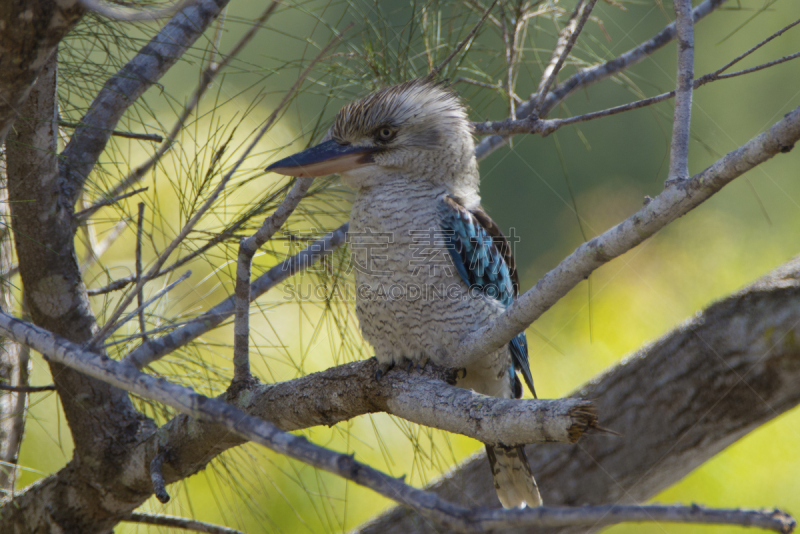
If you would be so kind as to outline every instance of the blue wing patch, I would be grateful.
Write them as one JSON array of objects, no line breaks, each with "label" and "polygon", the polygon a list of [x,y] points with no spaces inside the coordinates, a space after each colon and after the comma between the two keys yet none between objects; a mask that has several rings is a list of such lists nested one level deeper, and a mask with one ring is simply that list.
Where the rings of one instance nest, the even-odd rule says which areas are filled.
[{"label": "blue wing patch", "polygon": [[[469,211],[451,197],[442,197],[439,209],[441,227],[445,234],[446,247],[460,277],[468,287],[480,290],[483,295],[497,301],[507,308],[518,294],[518,283],[510,246],[497,225],[480,209]],[[521,387],[517,387],[515,371],[521,372],[526,383],[532,394],[536,397],[528,360],[528,349],[526,337],[523,331],[508,344],[513,359],[510,374],[513,390],[521,396]]]}]

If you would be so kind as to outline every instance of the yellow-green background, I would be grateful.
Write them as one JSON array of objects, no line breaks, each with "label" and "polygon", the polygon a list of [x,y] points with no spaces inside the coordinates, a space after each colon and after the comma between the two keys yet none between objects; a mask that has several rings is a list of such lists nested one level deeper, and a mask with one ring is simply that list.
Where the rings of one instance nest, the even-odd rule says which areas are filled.
[{"label": "yellow-green background", "polygon": [[[656,339],[713,301],[735,291],[797,254],[800,247],[800,184],[796,151],[760,166],[638,248],[604,266],[549,311],[528,332],[531,366],[541,398],[561,397],[645,343]],[[549,138],[519,137],[481,163],[483,205],[502,227],[522,236],[515,250],[524,290],[584,240],[574,207],[589,239],[639,209],[645,196],[657,196],[666,177],[672,103],[562,129]],[[235,63],[234,71],[216,85],[200,117],[181,138],[180,149],[148,180],[147,207],[165,212],[147,226],[161,246],[177,232],[190,188],[178,187],[185,174],[202,175],[203,165],[191,166],[198,150],[206,166],[217,142],[213,133],[238,124],[237,140],[260,124],[296,77],[297,67],[269,70],[317,52],[308,42],[324,43],[329,35],[319,18],[341,29],[349,18],[358,22],[347,38],[363,47],[364,18],[340,3],[307,2],[280,9]],[[346,531],[391,503],[359,487],[250,445],[228,454],[204,472],[169,488],[174,500],[165,506],[151,498],[143,509],[226,524],[252,533]],[[655,498],[659,502],[731,507],[778,507],[800,517],[800,412],[794,410],[763,426]],[[357,342],[354,320],[340,305],[329,309],[319,302],[295,304],[280,287],[261,299],[253,319],[252,345],[255,370],[266,381],[279,381],[371,354]],[[800,103],[800,64],[788,63],[766,71],[705,86],[694,95],[690,172],[696,173],[768,127]],[[476,441],[422,429],[380,415],[359,418],[332,429],[313,429],[305,433],[316,443],[356,454],[356,458],[420,485],[481,446]],[[800,16],[800,4],[794,0],[732,0],[697,26],[697,75],[713,70]],[[326,108],[314,89],[294,104],[248,160],[241,174],[254,179],[229,193],[218,213],[221,220],[281,181],[274,175],[260,177],[258,169],[276,158],[277,149],[296,139],[298,149],[321,112],[328,121],[342,102],[364,90],[352,83]],[[625,2],[626,12],[600,1],[590,22],[578,46],[579,58],[610,58],[647,39],[671,20],[670,1]],[[71,438],[54,394],[34,395],[21,457],[20,488],[63,466],[71,455]],[[194,277],[162,302],[164,314],[196,314],[232,292],[232,248],[193,264]],[[230,343],[232,331],[228,326],[210,335],[206,346],[167,359],[159,369],[208,393],[219,392],[230,373],[230,349],[213,342]],[[193,60],[177,65],[147,97],[152,109],[127,124],[137,132],[160,121],[168,127],[196,83],[209,39],[200,39]],[[638,98],[622,80],[608,80],[574,95],[552,117],[603,109]],[[675,87],[675,44],[655,53],[628,75],[647,97]],[[527,60],[519,75],[518,92],[524,99],[534,88],[553,41],[553,23],[544,19],[529,34]],[[261,1],[232,1],[220,48],[227,51],[265,6]],[[504,118],[507,104],[489,92],[459,83],[476,120]],[[119,143],[115,152],[103,157],[108,182],[152,152],[152,145]],[[800,27],[787,33],[741,64],[742,68],[799,51]],[[132,267],[133,232],[129,231],[103,258],[113,277],[127,275]],[[411,9],[405,4],[362,4],[364,15],[401,28]],[[607,532],[731,532],[734,528],[657,525],[616,526]],[[475,49],[476,62],[497,81],[503,79],[502,56]],[[318,207],[320,223],[334,225],[346,210],[346,193],[331,193],[331,216]],[[116,210],[99,215],[98,233],[102,236],[118,219]],[[35,358],[32,384],[51,382],[44,363]],[[122,523],[118,533],[167,530]],[[85,55],[107,66],[110,60],[97,46]],[[446,18],[457,12],[441,11],[442,28],[464,23]],[[101,286],[105,276],[96,267],[86,279]],[[276,263],[270,254],[257,259],[260,270]],[[498,41],[487,32],[479,40],[487,49]],[[129,29],[134,39],[144,39],[148,29]],[[400,47],[400,38],[388,32],[389,47]],[[297,220],[294,230],[314,226],[307,220]],[[301,285],[317,281],[307,276],[292,282]],[[80,105],[63,113],[79,118]],[[350,333],[343,346],[339,324]],[[64,83],[82,83],[65,72]],[[99,85],[102,73],[86,75]],[[103,299],[92,300],[96,310],[102,309]],[[330,82],[322,76],[314,80],[321,86]]]}]

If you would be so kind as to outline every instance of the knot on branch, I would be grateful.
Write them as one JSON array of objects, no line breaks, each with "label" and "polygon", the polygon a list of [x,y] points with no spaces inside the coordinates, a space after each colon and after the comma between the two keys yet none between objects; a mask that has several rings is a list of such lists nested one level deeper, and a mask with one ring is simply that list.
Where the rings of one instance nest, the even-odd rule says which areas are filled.
[{"label": "knot on branch", "polygon": [[568,412],[572,420],[572,424],[568,430],[570,443],[575,443],[590,429],[609,432],[598,425],[598,417],[596,408],[590,401],[585,401],[576,405]]}]

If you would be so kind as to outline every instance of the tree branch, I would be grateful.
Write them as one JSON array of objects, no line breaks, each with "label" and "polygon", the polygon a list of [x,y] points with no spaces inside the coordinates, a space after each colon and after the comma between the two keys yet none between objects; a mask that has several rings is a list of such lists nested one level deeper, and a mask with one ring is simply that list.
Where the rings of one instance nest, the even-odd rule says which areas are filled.
[{"label": "tree branch", "polygon": [[700,173],[687,180],[668,183],[665,190],[632,216],[600,235],[583,244],[540,280],[535,287],[525,292],[499,317],[488,326],[474,332],[463,340],[458,351],[460,365],[466,365],[470,361],[503,346],[524,329],[597,268],[638,245],[662,228],[699,205],[737,177],[778,154],[789,152],[800,137],[800,106],[766,131],[728,154]]},{"label": "tree branch", "polygon": [[209,534],[245,534],[238,530],[209,523],[181,517],[163,515],[159,514],[131,513],[123,519],[123,521],[177,528]]},{"label": "tree branch", "polygon": [[251,296],[251,286],[250,282],[252,262],[254,256],[258,249],[266,243],[285,223],[304,197],[313,182],[313,178],[297,178],[292,188],[274,213],[267,218],[259,229],[251,236],[241,240],[238,255],[235,294],[234,353],[233,361],[234,365],[234,372],[233,383],[244,382],[254,379],[250,370],[249,359],[249,319]]},{"label": "tree branch", "polygon": [[[95,98],[73,134],[62,154],[60,165],[61,180],[70,205],[75,204],[87,178],[105,147],[120,118],[137,99],[170,69],[202,34],[229,0],[200,0],[175,15],[149,43],[114,76],[108,80]],[[109,197],[115,197],[120,193],[111,193]]]},{"label": "tree branch", "polygon": [[[520,120],[508,119],[501,121],[489,121],[477,123],[473,123],[473,130],[478,135],[500,135],[504,136],[522,134],[538,134],[544,137],[565,126],[597,119],[637,109],[659,103],[674,97],[675,90],[655,96],[618,106],[567,118],[542,119],[532,116]],[[765,69],[800,57],[799,52],[757,66],[727,74],[721,73],[736,61],[732,61],[723,67],[694,80],[693,87],[695,89],[714,81],[736,77]],[[757,48],[755,47],[738,58],[740,59]],[[487,88],[498,89],[490,86]]]},{"label": "tree branch", "polygon": [[[184,225],[178,234],[158,257],[146,275],[137,282],[135,289],[122,300],[108,319],[106,323],[94,337],[95,340],[102,340],[135,297],[136,294],[146,282],[158,275],[159,271],[172,253],[180,245],[211,207],[225,188],[230,180],[276,120],[280,111],[287,105],[294,93],[298,90],[315,65],[339,42],[341,34],[335,36],[330,41],[309,64],[299,76],[282,100],[275,108],[241,155],[202,204]],[[272,6],[269,7],[264,16],[269,13]]]},{"label": "tree branch", "polygon": [[[164,155],[172,149],[175,140],[184,127],[187,121],[214,80],[253,38],[256,33],[277,7],[278,3],[273,1],[233,48],[229,54],[225,56],[221,62],[212,62],[202,74],[200,83],[193,93],[191,101],[184,109],[168,134],[166,140],[148,160],[131,171],[128,176],[107,193],[107,197],[117,197],[142,179],[150,169],[158,163]],[[224,0],[226,6],[228,0]],[[224,5],[220,10],[225,9]]]},{"label": "tree branch", "polygon": [[[195,418],[222,426],[232,433],[317,468],[338,475],[412,508],[440,524],[465,532],[485,532],[512,525],[539,526],[584,525],[591,523],[611,524],[632,519],[640,521],[648,518],[647,507],[620,507],[611,511],[606,508],[547,508],[515,510],[492,510],[464,508],[442,499],[435,494],[420,490],[354,460],[352,456],[337,453],[314,444],[302,437],[286,433],[273,424],[247,414],[232,405],[197,394],[191,389],[154,378],[123,364],[87,351],[46,331],[0,312],[0,329],[8,333],[9,337],[40,352],[50,361],[55,361],[110,384],[172,407]],[[688,520],[693,522],[714,523],[734,522],[734,524],[768,526],[778,532],[785,532],[794,520],[780,512],[770,513],[726,510],[722,513],[695,508],[682,513],[673,511],[667,516],[674,520]],[[650,516],[660,514],[657,506]]]},{"label": "tree branch", "polygon": [[[591,398],[604,418],[603,424],[621,433],[623,438],[596,436],[569,447],[559,444],[530,446],[526,450],[545,502],[554,505],[574,505],[614,503],[633,504],[643,502],[663,491],[743,436],[800,403],[800,346],[792,340],[800,339],[800,256],[740,292],[714,304],[656,342],[646,346],[575,391],[572,398]],[[494,501],[495,490],[484,453],[475,456],[429,488],[447,500],[469,507]],[[396,508],[379,517],[360,531],[364,534],[432,533],[442,531],[408,509]],[[567,532],[586,532],[586,528],[549,530],[548,534]],[[509,533],[529,532],[523,529],[509,529]]]},{"label": "tree branch", "polygon": [[[150,340],[127,355],[124,361],[141,369],[181,346],[217,327],[235,312],[235,297],[229,297],[186,325],[162,337]],[[256,279],[251,286],[251,301],[255,299],[291,276],[311,266],[324,257],[329,255],[344,242],[349,225],[345,223],[333,232],[316,241],[294,256],[283,261]]]},{"label": "tree branch", "polygon": [[691,114],[694,72],[694,33],[691,0],[674,0],[673,4],[676,14],[676,23],[678,46],[678,62],[672,137],[671,144],[668,181],[689,179],[688,155],[689,149]]},{"label": "tree branch", "polygon": [[[583,69],[578,72],[559,85],[548,94],[539,113],[539,117],[544,117],[558,104],[578,89],[587,87],[597,82],[608,78],[638,63],[673,40],[676,35],[675,23],[672,23],[649,40],[635,47],[616,58],[600,65]],[[495,150],[506,144],[508,136],[495,135],[484,139],[476,146],[475,153],[479,160],[485,158]],[[722,5],[727,0],[705,0],[693,10],[693,18],[695,23]],[[530,100],[516,108],[517,119],[529,116],[533,110],[534,101]]]},{"label": "tree branch", "polygon": [[83,8],[77,0],[66,0],[55,2],[48,0],[5,0],[0,11],[0,48],[3,52],[0,56],[0,70],[3,74],[3,81],[0,85],[0,146],[2,146],[30,91],[41,71],[55,53],[58,43],[78,22],[85,12]]},{"label": "tree branch", "polygon": [[549,62],[544,71],[536,94],[530,97],[533,104],[532,114],[538,115],[542,110],[551,87],[573,47],[592,11],[597,0],[580,0],[567,24],[559,36],[556,46],[553,51]]}]

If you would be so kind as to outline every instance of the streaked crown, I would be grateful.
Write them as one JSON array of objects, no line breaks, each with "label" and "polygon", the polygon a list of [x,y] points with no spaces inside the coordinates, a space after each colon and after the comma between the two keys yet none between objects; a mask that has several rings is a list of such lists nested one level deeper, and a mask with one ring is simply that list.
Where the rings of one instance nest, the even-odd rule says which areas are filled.
[{"label": "streaked crown", "polygon": [[[353,143],[372,138],[377,143],[385,145],[390,144],[431,148],[442,145],[446,137],[453,135],[471,135],[471,125],[457,94],[438,85],[417,79],[374,92],[361,99],[345,105],[339,112],[331,129],[331,137],[339,143]],[[398,136],[402,138],[392,143]]]}]

